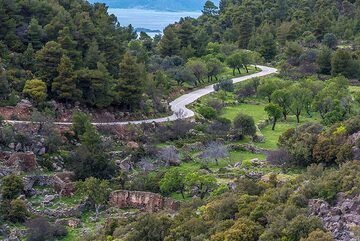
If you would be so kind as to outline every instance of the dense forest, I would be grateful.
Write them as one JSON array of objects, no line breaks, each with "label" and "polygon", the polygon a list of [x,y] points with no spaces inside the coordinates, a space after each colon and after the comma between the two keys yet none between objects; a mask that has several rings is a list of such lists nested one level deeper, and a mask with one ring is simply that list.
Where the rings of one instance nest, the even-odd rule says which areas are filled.
[{"label": "dense forest", "polygon": [[[143,33],[136,34],[132,26],[120,26],[115,16],[108,14],[106,5],[79,0],[0,0],[0,239],[39,241],[56,240],[129,241],[356,241],[360,239],[360,8],[360,0],[221,0],[218,6],[210,1],[205,2],[200,18],[183,18],[166,28],[163,35],[152,38]],[[130,119],[159,117],[169,114],[169,102],[189,92],[212,85],[214,91],[187,106],[196,113],[193,119],[183,119],[178,112],[174,121],[121,125],[116,122]],[[279,72],[268,76],[255,77],[266,66],[277,68]],[[234,78],[248,76],[246,80],[234,84]],[[65,125],[55,121],[62,119],[67,116]],[[10,122],[10,119],[30,122]]]}]

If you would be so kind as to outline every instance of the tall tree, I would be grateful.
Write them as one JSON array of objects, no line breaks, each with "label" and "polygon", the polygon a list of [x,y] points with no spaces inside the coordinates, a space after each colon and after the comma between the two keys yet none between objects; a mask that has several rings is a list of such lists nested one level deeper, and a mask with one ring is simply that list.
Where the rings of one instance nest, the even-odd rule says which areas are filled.
[{"label": "tall tree", "polygon": [[219,13],[218,9],[219,9],[212,1],[208,0],[208,2],[207,0],[202,11],[203,14],[209,16],[213,16],[218,14]]},{"label": "tall tree", "polygon": [[300,123],[300,117],[302,110],[304,110],[306,106],[306,103],[308,103],[312,96],[312,95],[309,89],[304,88],[299,85],[295,84],[289,88],[289,92],[291,97],[291,103],[290,108],[291,112],[295,115],[297,119],[297,123]]},{"label": "tall tree", "polygon": [[247,9],[242,8],[235,12],[235,18],[234,23],[235,21],[239,34],[238,43],[240,48],[245,49],[249,48],[248,47],[249,41],[251,37],[253,30],[254,26],[254,22],[253,18],[251,14]]},{"label": "tall tree", "polygon": [[206,75],[207,71],[206,64],[200,59],[191,59],[187,62],[186,67],[190,69],[196,78],[197,80],[196,85],[200,83],[205,75]]},{"label": "tall tree", "polygon": [[95,210],[96,214],[95,218],[97,219],[99,215],[100,209],[101,207],[107,203],[111,191],[108,180],[103,180],[97,179],[93,177],[89,177],[85,181],[78,183],[78,192],[88,197],[89,201],[95,206]]},{"label": "tall tree", "polygon": [[84,60],[86,68],[87,67],[92,70],[97,69],[97,63],[99,62],[104,63],[106,62],[102,53],[100,52],[98,43],[97,43],[96,39],[93,39],[87,51]]},{"label": "tall tree", "polygon": [[124,56],[122,61],[120,64],[120,78],[117,87],[116,87],[119,100],[119,103],[124,106],[128,109],[132,110],[138,108],[141,100],[143,92],[142,87],[142,66],[137,63],[136,58],[132,56],[128,51]]},{"label": "tall tree", "polygon": [[59,63],[60,65],[60,60],[63,54],[63,49],[62,51],[61,45],[53,41],[49,41],[51,42],[47,42],[45,46],[40,50],[36,53],[37,68],[37,72],[36,73],[39,78],[46,82],[47,85],[49,89],[51,89],[51,85],[54,78],[58,76],[58,72],[57,70]]},{"label": "tall tree", "polygon": [[36,18],[32,18],[28,27],[28,33],[29,43],[31,43],[33,45],[34,49],[38,50],[42,48],[43,44],[42,45],[43,30],[38,21]]},{"label": "tall tree", "polygon": [[273,121],[272,130],[275,130],[276,122],[277,124],[278,119],[280,119],[282,114],[282,108],[279,106],[272,103],[269,103],[266,107],[265,105],[265,110],[268,114],[268,115],[272,120]]},{"label": "tall tree", "polygon": [[283,116],[285,120],[287,119],[287,115],[288,115],[290,111],[291,99],[291,95],[288,90],[284,89],[279,89],[272,93],[271,98],[275,104],[279,105],[282,109]]},{"label": "tall tree", "polygon": [[35,52],[32,44],[30,43],[29,43],[26,50],[24,52],[22,56],[22,65],[25,70],[29,70],[34,71],[34,68],[36,64],[35,57]]},{"label": "tall tree", "polygon": [[74,72],[72,63],[69,57],[68,57],[64,55],[61,59],[58,69],[59,76],[55,78],[52,84],[52,91],[54,92],[58,99],[66,101],[66,102],[78,100],[81,96],[81,92],[78,88],[77,90],[76,80]]},{"label": "tall tree", "polygon": [[159,48],[160,52],[163,57],[169,56],[178,55],[180,50],[181,44],[180,40],[176,34],[173,28],[173,27],[170,26],[166,28],[164,32],[164,35],[159,44]]},{"label": "tall tree", "polygon": [[74,38],[69,27],[64,27],[59,33],[59,38],[58,36],[57,41],[61,46],[64,51],[64,54],[70,58],[73,63],[76,67],[81,66],[81,52],[77,50],[77,47],[78,43]]},{"label": "tall tree", "polygon": [[9,95],[10,91],[9,83],[7,79],[5,68],[2,66],[1,59],[0,60],[0,100],[2,100],[7,99],[8,95]]}]

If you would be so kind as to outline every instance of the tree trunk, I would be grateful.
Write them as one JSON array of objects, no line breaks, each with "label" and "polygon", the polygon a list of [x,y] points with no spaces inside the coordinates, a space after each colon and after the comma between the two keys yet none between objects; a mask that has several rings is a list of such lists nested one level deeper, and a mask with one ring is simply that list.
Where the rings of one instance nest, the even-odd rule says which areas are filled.
[{"label": "tree trunk", "polygon": [[95,218],[97,221],[99,214],[99,212],[101,205],[97,204],[95,204],[96,215]]},{"label": "tree trunk", "polygon": [[274,118],[273,123],[272,129],[274,132],[275,128],[275,127],[277,120],[278,119]]},{"label": "tree trunk", "polygon": [[247,73],[249,73],[249,71],[246,65],[244,65],[245,68]]},{"label": "tree trunk", "polygon": [[287,114],[284,110],[283,115],[285,122],[287,119]]},{"label": "tree trunk", "polygon": [[233,76],[235,76],[235,68],[233,68]]},{"label": "tree trunk", "polygon": [[297,121],[297,123],[300,123],[300,114],[298,112],[296,115]]},{"label": "tree trunk", "polygon": [[240,75],[241,73],[241,72],[240,68],[237,68],[237,69],[239,73]]},{"label": "tree trunk", "polygon": [[185,199],[184,190],[182,189],[181,188],[180,192],[182,196],[183,199]]}]

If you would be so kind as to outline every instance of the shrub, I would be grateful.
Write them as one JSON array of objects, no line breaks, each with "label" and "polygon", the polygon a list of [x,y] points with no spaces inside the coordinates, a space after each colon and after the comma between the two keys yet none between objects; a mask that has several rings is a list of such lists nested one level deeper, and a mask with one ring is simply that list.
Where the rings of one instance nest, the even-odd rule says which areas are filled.
[{"label": "shrub", "polygon": [[217,84],[214,85],[214,90],[216,91],[223,90],[227,92],[234,92],[235,87],[234,86],[233,80],[232,79],[228,79],[226,80],[222,80]]},{"label": "shrub", "polygon": [[291,163],[292,157],[290,153],[286,150],[282,148],[280,148],[280,149],[272,151],[270,151],[267,157],[267,162],[273,165],[279,166],[282,167],[287,167]]},{"label": "shrub", "polygon": [[311,232],[306,239],[302,238],[301,237],[300,241],[334,241],[332,234],[319,229],[315,229],[317,230]]},{"label": "shrub", "polygon": [[45,218],[41,217],[40,218],[36,218],[28,221],[26,225],[28,229],[28,240],[31,241],[39,241],[54,240],[60,237],[63,237],[67,235],[67,231],[66,228],[60,225],[51,225]]},{"label": "shrub", "polygon": [[209,119],[214,119],[217,115],[217,111],[213,108],[209,106],[203,106],[198,109],[198,113],[202,115],[204,118]]},{"label": "shrub", "polygon": [[223,101],[213,98],[211,99],[207,102],[207,105],[211,107],[217,111],[217,112],[221,111],[221,110],[224,106],[224,105]]},{"label": "shrub", "polygon": [[72,128],[78,138],[82,136],[85,132],[86,130],[86,126],[90,125],[90,117],[86,114],[80,111],[77,111],[73,114],[72,119],[72,123],[73,121]]},{"label": "shrub", "polygon": [[256,133],[256,128],[255,123],[253,117],[249,116],[245,114],[240,113],[234,120],[233,125],[235,130],[238,134],[243,135],[254,136]]},{"label": "shrub", "polygon": [[27,210],[27,207],[23,200],[17,199],[13,199],[15,200],[3,200],[1,203],[1,213],[5,220],[7,220],[14,223],[20,222],[21,223],[25,221],[29,214]]},{"label": "shrub", "polygon": [[2,196],[5,199],[14,199],[18,197],[22,192],[23,188],[23,184],[21,179],[19,176],[12,174],[13,175],[5,176],[3,179],[1,190]]}]

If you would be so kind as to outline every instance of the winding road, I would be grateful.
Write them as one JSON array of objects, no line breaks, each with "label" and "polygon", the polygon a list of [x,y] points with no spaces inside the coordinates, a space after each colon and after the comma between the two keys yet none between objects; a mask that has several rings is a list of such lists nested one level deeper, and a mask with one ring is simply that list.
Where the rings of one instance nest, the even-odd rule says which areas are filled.
[{"label": "winding road", "polygon": [[[203,96],[207,95],[215,91],[214,89],[214,85],[210,85],[205,87],[191,92],[183,95],[179,97],[170,103],[170,105],[173,115],[167,117],[151,119],[142,120],[134,121],[106,122],[102,123],[98,122],[91,124],[98,126],[112,126],[132,124],[153,123],[159,123],[177,120],[178,119],[184,119],[194,117],[195,113],[191,110],[187,108],[187,106]],[[238,83],[255,77],[260,77],[265,76],[276,73],[277,69],[265,66],[257,66],[262,70],[260,72],[245,76],[232,79],[234,83]],[[34,122],[29,121],[25,121],[5,120],[4,122],[12,124],[30,124]],[[71,125],[71,122],[54,122],[54,124],[59,125]]]}]

